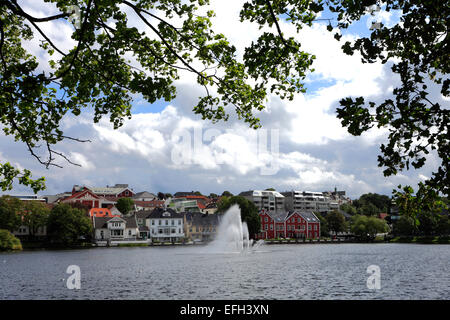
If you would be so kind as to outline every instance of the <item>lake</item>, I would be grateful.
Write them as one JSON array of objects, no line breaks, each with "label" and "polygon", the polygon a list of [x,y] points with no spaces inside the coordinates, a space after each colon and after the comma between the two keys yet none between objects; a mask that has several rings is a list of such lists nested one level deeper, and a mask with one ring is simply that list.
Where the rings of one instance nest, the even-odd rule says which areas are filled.
[{"label": "lake", "polygon": [[[286,299],[290,300],[315,299],[450,299],[450,245],[394,244],[288,244],[283,245],[262,245],[256,252],[241,254],[208,252],[203,246],[165,247],[101,248],[55,251],[49,250],[0,253],[0,299],[201,299]],[[79,265],[81,273],[81,288],[71,290],[66,287],[67,278],[71,276],[66,271],[69,265]],[[370,275],[367,271],[369,265],[380,266],[380,289],[368,289],[367,280]]]}]

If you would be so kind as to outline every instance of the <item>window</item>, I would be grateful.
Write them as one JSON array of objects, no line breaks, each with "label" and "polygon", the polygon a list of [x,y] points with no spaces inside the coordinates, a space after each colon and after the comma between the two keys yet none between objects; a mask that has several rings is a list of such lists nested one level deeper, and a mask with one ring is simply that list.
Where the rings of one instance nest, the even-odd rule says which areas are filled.
[{"label": "window", "polygon": [[267,222],[268,222],[268,217],[265,217],[264,221]]},{"label": "window", "polygon": [[131,236],[131,230],[129,230],[128,233],[129,236]]},{"label": "window", "polygon": [[268,230],[268,225],[265,225],[264,228],[264,230]]},{"label": "window", "polygon": [[165,220],[165,224],[167,227],[168,224],[168,220]]},{"label": "window", "polygon": [[171,220],[171,224],[172,226],[176,223],[175,222],[174,220]]},{"label": "window", "polygon": [[287,227],[288,232],[289,231],[291,231],[291,226],[289,224]]},{"label": "window", "polygon": [[297,222],[300,223],[301,221],[300,217],[299,219],[298,217]]},{"label": "window", "polygon": [[309,225],[308,228],[308,230],[312,230],[311,226],[312,227],[313,226]]},{"label": "window", "polygon": [[273,225],[270,225],[270,230],[273,230]]},{"label": "window", "polygon": [[181,219],[178,220],[178,225],[181,225]]},{"label": "window", "polygon": [[152,219],[151,221],[152,223],[150,224],[155,225],[155,220]]}]

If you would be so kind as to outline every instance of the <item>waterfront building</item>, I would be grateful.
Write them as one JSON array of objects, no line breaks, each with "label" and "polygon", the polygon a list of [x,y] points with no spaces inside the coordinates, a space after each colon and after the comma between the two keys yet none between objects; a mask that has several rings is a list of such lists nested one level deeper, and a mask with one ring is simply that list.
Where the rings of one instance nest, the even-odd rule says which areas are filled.
[{"label": "waterfront building", "polygon": [[94,237],[96,241],[109,240],[113,241],[128,240],[137,240],[139,236],[139,232],[135,216],[134,215],[130,217],[93,217]]},{"label": "waterfront building", "polygon": [[185,236],[183,223],[184,217],[183,213],[177,212],[171,208],[156,208],[151,211],[142,211],[141,215],[146,217],[146,225],[149,230],[149,235],[152,240],[162,242],[174,242],[183,240]]},{"label": "waterfront building", "polygon": [[214,240],[217,233],[219,222],[219,215],[210,215],[205,213],[193,212],[189,212],[184,214],[184,227],[186,236],[189,240],[206,242]]},{"label": "waterfront building", "polygon": [[260,239],[281,238],[307,238],[316,239],[320,238],[320,221],[315,214],[311,212],[293,211],[282,212],[276,213],[272,213],[266,210],[261,210],[259,214],[261,221],[261,231],[256,237]]}]

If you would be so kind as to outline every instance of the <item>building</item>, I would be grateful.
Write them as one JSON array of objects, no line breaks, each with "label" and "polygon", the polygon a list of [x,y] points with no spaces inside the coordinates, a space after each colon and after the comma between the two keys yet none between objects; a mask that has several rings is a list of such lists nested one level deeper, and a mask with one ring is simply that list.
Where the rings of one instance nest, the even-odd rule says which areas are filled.
[{"label": "building", "polygon": [[183,197],[184,198],[171,198],[167,206],[178,212],[201,212],[201,208],[204,208],[204,206],[198,204],[200,203],[195,199],[191,200],[187,200]]},{"label": "building", "polygon": [[271,213],[265,210],[261,210],[259,214],[261,221],[261,231],[256,237],[260,239],[283,238],[298,238],[305,239],[307,238],[316,239],[320,238],[320,221],[314,213],[308,212],[295,211],[280,213]]},{"label": "building", "polygon": [[148,191],[144,191],[142,192],[136,193],[132,198],[135,202],[138,201],[146,202],[148,201],[152,201],[157,199],[157,196],[152,193],[146,192]]},{"label": "building", "polygon": [[289,211],[303,211],[322,212],[327,212],[339,209],[339,203],[335,200],[325,195],[321,192],[301,191],[287,191],[282,193],[285,197],[285,209]]},{"label": "building", "polygon": [[185,238],[184,227],[184,217],[183,213],[177,212],[171,208],[157,208],[149,212],[147,211],[142,211],[142,216],[145,216],[146,224],[149,230],[149,235],[152,241],[167,242],[174,242],[181,241]]},{"label": "building", "polygon": [[217,233],[220,220],[219,215],[212,215],[196,212],[191,213],[186,213],[184,216],[184,225],[186,237],[190,240],[195,241],[209,242],[215,239]]},{"label": "building", "polygon": [[249,191],[241,192],[239,195],[249,200],[254,203],[258,210],[265,210],[271,213],[284,212],[285,210],[285,197],[280,193],[276,191],[272,191],[264,190],[265,191],[257,190],[251,190]]},{"label": "building", "polygon": [[94,239],[98,241],[106,240],[115,241],[137,240],[139,237],[139,232],[135,216],[127,217],[95,217],[94,215],[93,219],[94,235]]},{"label": "building", "polygon": [[203,209],[202,207],[201,212],[203,213],[210,214],[214,214],[216,213],[218,209],[217,202],[211,202],[207,204],[206,205]]},{"label": "building", "polygon": [[147,201],[134,200],[134,204],[135,208],[136,211],[145,210],[150,210],[150,211],[156,208],[163,208],[165,203],[165,201],[163,200],[153,199],[155,200]]},{"label": "building", "polygon": [[70,196],[59,201],[61,203],[77,203],[87,207],[88,208],[106,208],[110,206],[114,205],[115,202],[107,199],[98,195],[94,193],[90,190],[86,188],[82,190],[74,193]]},{"label": "building", "polygon": [[132,189],[128,188],[128,184],[117,184],[113,186],[99,187],[90,187],[75,185],[72,190],[72,194],[88,189],[93,193],[98,196],[103,197],[109,200],[116,201],[120,198],[128,197],[132,198],[135,194]]}]

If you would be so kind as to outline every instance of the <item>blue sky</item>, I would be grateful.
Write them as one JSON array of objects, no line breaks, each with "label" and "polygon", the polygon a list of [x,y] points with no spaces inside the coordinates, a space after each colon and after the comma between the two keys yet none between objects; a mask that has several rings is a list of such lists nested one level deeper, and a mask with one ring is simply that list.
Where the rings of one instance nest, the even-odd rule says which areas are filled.
[{"label": "blue sky", "polygon": [[[222,193],[225,189],[235,193],[247,190],[273,187],[280,191],[294,190],[327,191],[336,187],[354,198],[368,192],[388,194],[399,184],[413,185],[430,176],[439,160],[433,153],[424,168],[401,173],[394,177],[385,178],[376,163],[381,143],[386,142],[387,130],[371,130],[359,137],[350,136],[335,115],[339,100],[347,96],[364,96],[378,101],[390,95],[398,80],[391,72],[388,64],[362,64],[359,55],[347,56],[339,49],[345,41],[369,34],[370,18],[366,17],[343,33],[343,39],[338,43],[326,29],[327,22],[315,23],[312,28],[305,28],[298,34],[283,20],[281,26],[286,35],[294,35],[302,42],[302,49],[318,57],[312,66],[317,70],[306,79],[307,94],[298,94],[293,101],[285,101],[270,95],[265,111],[257,112],[264,129],[256,132],[232,114],[229,121],[213,124],[192,113],[192,109],[203,92],[195,83],[191,75],[183,75],[177,83],[177,98],[170,102],[161,100],[151,104],[138,97],[133,101],[132,116],[118,131],[105,119],[93,125],[91,113],[85,112],[78,117],[68,115],[60,125],[66,134],[83,139],[90,139],[92,143],[80,143],[69,141],[59,144],[56,149],[65,153],[82,168],[61,162],[65,168],[44,169],[28,153],[25,145],[14,142],[11,137],[0,136],[0,162],[8,161],[21,168],[31,169],[35,176],[47,176],[47,190],[39,194],[52,194],[71,190],[73,185],[103,186],[127,182],[135,191],[168,192],[199,190],[204,193]],[[230,6],[224,1],[216,0],[211,5],[218,15],[213,22],[216,30],[225,34],[241,53],[244,47],[256,39],[261,31],[254,24],[238,22],[239,6]],[[54,26],[49,23],[46,27],[49,33],[62,48],[70,49],[73,45],[70,39],[71,26],[62,25]],[[21,4],[33,15],[42,16],[55,12],[38,1],[22,0]],[[384,14],[379,17],[387,24],[398,21],[399,13]],[[274,142],[278,136],[278,148],[272,148],[269,143],[261,150],[264,132]],[[35,45],[27,44],[28,48],[40,58],[45,70],[45,58]],[[11,193],[30,194],[31,190],[16,185]],[[272,174],[267,174],[268,168],[276,168]],[[329,17],[324,12],[321,18]]]}]

